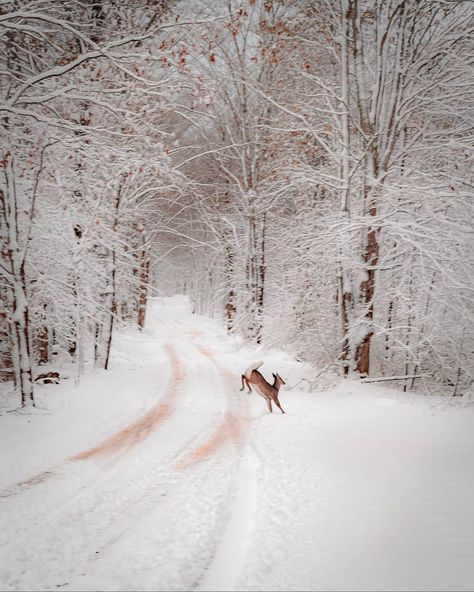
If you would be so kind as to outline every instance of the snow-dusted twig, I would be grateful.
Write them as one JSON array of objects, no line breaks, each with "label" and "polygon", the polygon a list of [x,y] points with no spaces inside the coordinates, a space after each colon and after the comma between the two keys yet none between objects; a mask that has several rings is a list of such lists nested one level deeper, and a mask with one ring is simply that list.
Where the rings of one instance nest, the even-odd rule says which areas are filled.
[{"label": "snow-dusted twig", "polygon": [[422,374],[420,375],[409,375],[399,376],[379,377],[369,378],[371,377],[361,379],[360,382],[366,383],[379,382],[387,381],[404,380],[409,379],[428,378],[432,376],[428,374]]}]

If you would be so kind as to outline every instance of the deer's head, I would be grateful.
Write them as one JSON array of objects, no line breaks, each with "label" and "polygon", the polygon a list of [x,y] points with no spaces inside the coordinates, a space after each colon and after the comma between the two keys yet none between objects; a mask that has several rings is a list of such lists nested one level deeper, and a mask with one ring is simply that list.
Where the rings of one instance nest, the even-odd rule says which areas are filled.
[{"label": "deer's head", "polygon": [[272,373],[272,374],[274,378],[274,384],[273,386],[278,389],[281,387],[279,386],[286,384],[282,377],[278,374],[276,373]]}]

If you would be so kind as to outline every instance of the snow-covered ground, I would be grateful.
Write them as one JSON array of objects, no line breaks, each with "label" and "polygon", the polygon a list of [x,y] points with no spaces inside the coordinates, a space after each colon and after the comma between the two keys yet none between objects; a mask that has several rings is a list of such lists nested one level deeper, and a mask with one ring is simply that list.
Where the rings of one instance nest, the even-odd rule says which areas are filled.
[{"label": "snow-covered ground", "polygon": [[117,337],[111,371],[89,374],[77,390],[70,381],[38,387],[38,409],[24,414],[0,412],[0,589],[7,590],[472,590],[474,586],[474,411],[470,407],[435,405],[428,398],[404,398],[389,389],[345,381],[329,391],[308,393],[294,388],[281,391],[280,401],[286,412],[269,414],[262,398],[240,392],[240,375],[251,362],[264,358],[263,375],[279,372],[291,387],[315,371],[282,353],[244,348],[213,321],[191,314],[185,297],[154,300],[144,334],[124,333]]}]

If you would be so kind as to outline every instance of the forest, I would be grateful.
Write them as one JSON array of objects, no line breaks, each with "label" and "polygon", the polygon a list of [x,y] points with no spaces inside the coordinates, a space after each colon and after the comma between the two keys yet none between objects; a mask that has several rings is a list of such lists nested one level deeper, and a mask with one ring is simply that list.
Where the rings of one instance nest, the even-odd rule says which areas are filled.
[{"label": "forest", "polygon": [[114,591],[473,591],[474,579],[474,0],[0,0],[0,591]]},{"label": "forest", "polygon": [[402,390],[470,397],[474,380],[474,34],[474,6],[467,0],[2,0],[0,4],[0,380],[14,382],[20,406],[35,405],[35,379],[44,369],[72,368],[76,385],[93,367],[107,369],[116,333],[122,326],[143,329],[150,297],[187,294],[196,312],[222,321],[229,333],[256,345],[283,348],[318,369],[365,381],[382,380]]}]

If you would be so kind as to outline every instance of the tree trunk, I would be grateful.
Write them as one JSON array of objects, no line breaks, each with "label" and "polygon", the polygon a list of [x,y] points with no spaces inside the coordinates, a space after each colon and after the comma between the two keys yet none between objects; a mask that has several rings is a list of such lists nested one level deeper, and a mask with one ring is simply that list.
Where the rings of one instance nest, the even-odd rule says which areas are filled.
[{"label": "tree trunk", "polygon": [[[363,258],[367,266],[367,276],[360,286],[360,295],[362,303],[365,307],[366,311],[363,321],[368,328],[365,332],[364,336],[358,345],[356,351],[356,355],[357,371],[362,375],[369,375],[370,367],[370,353],[371,341],[373,334],[372,325],[374,309],[375,279],[375,269],[378,262],[379,254],[378,229],[369,228],[368,232],[366,249],[363,254]],[[376,212],[376,208],[374,204],[370,209],[370,215],[375,216]]]},{"label": "tree trunk", "polygon": [[85,368],[84,335],[85,337],[85,321],[83,313],[83,306],[82,302],[83,292],[82,282],[84,265],[82,249],[82,229],[79,225],[75,225],[74,230],[77,239],[73,254],[74,270],[74,285],[73,292],[75,297],[74,308],[75,313],[74,326],[74,339],[68,351],[75,357],[75,385],[78,386],[80,382],[80,377],[84,374]]},{"label": "tree trunk", "polygon": [[99,360],[100,336],[100,325],[96,320],[95,324],[94,339],[94,362],[96,366]]},{"label": "tree trunk", "polygon": [[[342,144],[340,167],[341,185],[340,211],[343,218],[348,222],[350,218],[350,156],[351,142],[349,122],[349,90],[350,86],[349,67],[349,49],[348,45],[351,4],[346,0],[340,0],[341,16],[341,27],[340,46],[341,58],[341,78],[340,82],[341,88],[340,111],[341,144]],[[338,267],[338,281],[342,339],[341,358],[343,365],[343,371],[345,376],[349,375],[350,365],[350,344],[349,340],[350,320],[350,312],[353,301],[353,292],[348,267],[351,254],[348,252],[347,237],[343,236],[341,242]]]},{"label": "tree trunk", "polygon": [[233,286],[235,270],[235,258],[232,246],[228,243],[225,248],[225,282],[227,294],[225,304],[227,328],[227,333],[232,333],[234,329],[234,323],[236,311],[235,300],[235,294]]},{"label": "tree trunk", "polygon": [[33,387],[33,377],[30,348],[30,337],[29,314],[25,291],[23,286],[17,284],[14,289],[14,324],[16,340],[18,345],[19,365],[19,383],[21,394],[21,401],[22,407],[29,405],[35,406]]},{"label": "tree trunk", "polygon": [[31,343],[28,299],[27,301],[25,266],[26,246],[21,250],[18,224],[19,216],[16,188],[16,181],[13,158],[10,153],[6,153],[3,161],[5,168],[6,191],[0,190],[0,210],[5,227],[6,258],[9,264],[10,277],[8,286],[10,294],[9,300],[11,304],[13,327],[12,333],[15,381],[20,390],[22,407],[29,405],[34,406],[34,389],[31,350]]},{"label": "tree trunk", "polygon": [[36,340],[37,345],[38,361],[39,364],[44,364],[48,363],[50,358],[49,353],[50,349],[49,344],[49,330],[47,326],[43,326],[37,333]]},{"label": "tree trunk", "polygon": [[263,322],[264,285],[265,281],[265,215],[261,225],[257,224],[256,216],[252,215],[249,220],[249,231],[248,240],[249,248],[247,270],[248,308],[247,312],[248,317],[247,335],[253,341],[260,343],[262,338]]},{"label": "tree trunk", "polygon": [[111,280],[110,297],[109,320],[107,337],[106,352],[104,363],[104,369],[107,370],[109,364],[111,349],[113,332],[114,322],[117,310],[116,295],[116,254],[114,249],[112,252],[112,261]]},{"label": "tree trunk", "polygon": [[[106,347],[106,353],[104,363],[104,369],[107,370],[109,364],[111,349],[113,334],[114,322],[117,312],[116,276],[116,251],[113,247],[111,257],[111,274],[110,279],[111,283],[110,288],[109,320]],[[127,177],[127,173],[123,173],[120,180],[115,203],[113,227],[112,227],[114,236],[117,230],[119,222],[121,199],[121,194],[125,181]]]},{"label": "tree trunk", "polygon": [[259,261],[257,269],[257,284],[256,307],[257,327],[256,340],[259,345],[261,343],[263,335],[263,319],[264,307],[265,285],[265,273],[266,269],[265,256],[265,246],[266,224],[266,214],[264,213],[262,218],[261,233],[259,249]]},{"label": "tree trunk", "polygon": [[147,248],[147,244],[145,231],[142,227],[141,231],[143,238],[143,243],[140,258],[139,302],[138,303],[138,325],[141,331],[144,329],[148,295],[149,272],[150,262]]}]

